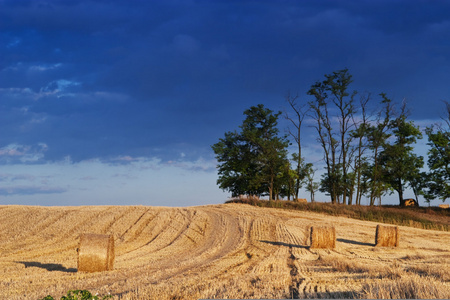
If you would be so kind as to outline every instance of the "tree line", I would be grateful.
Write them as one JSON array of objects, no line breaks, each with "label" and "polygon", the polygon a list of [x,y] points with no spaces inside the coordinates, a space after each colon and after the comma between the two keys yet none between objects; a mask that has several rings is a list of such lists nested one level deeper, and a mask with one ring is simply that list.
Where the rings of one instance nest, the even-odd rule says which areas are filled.
[{"label": "tree line", "polygon": [[[361,204],[362,197],[367,197],[370,205],[381,204],[382,197],[389,193],[397,193],[401,205],[405,189],[411,188],[417,200],[420,194],[428,202],[434,199],[446,200],[450,195],[450,103],[444,102],[446,115],[442,118],[443,122],[428,127],[424,130],[428,138],[428,172],[420,171],[424,166],[424,157],[414,154],[414,146],[418,140],[423,138],[420,128],[408,119],[409,114],[406,102],[397,105],[382,92],[376,100],[369,93],[361,94],[350,90],[352,77],[347,68],[325,75],[323,80],[313,83],[307,93],[312,98],[308,101],[300,101],[299,95],[293,96],[289,94],[285,97],[291,111],[285,113],[272,111],[260,104],[244,111],[245,118],[238,130],[228,132],[215,144],[211,146],[218,162],[218,184],[220,188],[231,193],[233,197],[240,195],[268,196],[270,200],[284,198],[297,199],[302,186],[310,195],[310,200],[314,201],[316,192],[320,191],[329,196],[332,203]],[[318,183],[315,179],[316,169],[312,162],[308,162],[302,154],[302,130],[306,120],[316,133],[316,141],[323,155],[325,170]],[[279,117],[284,117],[290,124],[286,134],[281,134],[278,128]],[[295,145],[296,151],[289,156],[288,149],[289,145]]]}]

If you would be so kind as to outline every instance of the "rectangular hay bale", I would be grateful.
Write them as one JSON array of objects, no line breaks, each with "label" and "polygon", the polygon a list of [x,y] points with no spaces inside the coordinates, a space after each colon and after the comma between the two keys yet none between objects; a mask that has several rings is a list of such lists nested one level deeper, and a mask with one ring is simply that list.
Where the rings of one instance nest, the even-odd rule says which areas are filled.
[{"label": "rectangular hay bale", "polygon": [[329,227],[331,226],[324,227],[312,226],[310,229],[310,248],[335,248],[336,238],[336,234],[335,227]]},{"label": "rectangular hay bale", "polygon": [[82,234],[80,237],[80,241],[78,251],[78,271],[85,272],[93,272],[106,271],[113,270],[115,256],[114,249],[114,239],[113,235],[93,234]]},{"label": "rectangular hay bale", "polygon": [[391,226],[377,225],[376,230],[375,242],[375,246],[380,247],[398,247],[399,245],[399,235],[398,226]]}]

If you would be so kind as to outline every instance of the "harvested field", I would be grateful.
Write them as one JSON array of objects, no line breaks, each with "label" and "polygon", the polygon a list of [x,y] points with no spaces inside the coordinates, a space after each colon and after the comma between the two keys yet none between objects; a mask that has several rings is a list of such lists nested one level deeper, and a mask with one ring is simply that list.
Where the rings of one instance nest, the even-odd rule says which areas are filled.
[{"label": "harvested field", "polygon": [[[39,299],[49,294],[58,299],[69,290],[86,289],[101,295],[111,294],[116,299],[188,299],[211,298],[269,298],[280,299],[303,298],[369,298],[384,295],[383,290],[402,290],[399,286],[420,287],[420,291],[430,291],[434,294],[419,294],[427,298],[450,298],[450,232],[428,230],[399,226],[401,232],[399,247],[374,247],[375,230],[378,223],[307,212],[262,208],[241,204],[181,208],[130,206],[52,207],[18,206],[0,206],[0,299]],[[81,233],[110,234],[114,236],[114,270],[91,273],[77,272],[77,249]],[[336,233],[335,249],[309,249],[309,227],[324,225],[334,226]]]}]

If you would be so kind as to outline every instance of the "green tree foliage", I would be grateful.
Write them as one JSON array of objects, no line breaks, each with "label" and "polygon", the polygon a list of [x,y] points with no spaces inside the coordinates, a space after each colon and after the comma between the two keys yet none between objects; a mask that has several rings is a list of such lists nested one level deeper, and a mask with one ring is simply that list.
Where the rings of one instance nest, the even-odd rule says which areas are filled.
[{"label": "green tree foliage", "polygon": [[256,163],[256,158],[255,153],[252,152],[250,146],[241,134],[236,132],[225,132],[225,137],[212,146],[219,164],[218,169],[219,176],[217,183],[221,189],[230,191],[234,197],[241,194],[258,195],[263,192],[262,188],[258,186],[257,175],[259,167]]},{"label": "green tree foliage", "polygon": [[315,194],[319,189],[319,183],[318,183],[314,181],[314,176],[316,171],[317,170],[313,168],[313,164],[311,163],[307,163],[306,165],[305,163],[306,183],[306,189],[310,194],[310,196],[311,202],[315,202]]},{"label": "green tree foliage", "polygon": [[383,174],[380,162],[380,155],[383,148],[387,143],[387,141],[391,135],[389,125],[391,121],[393,107],[392,106],[392,101],[382,92],[381,110],[378,113],[376,120],[373,125],[368,125],[364,132],[367,138],[368,148],[373,152],[368,156],[369,162],[366,166],[367,168],[364,173],[368,184],[369,200],[370,205],[374,205],[377,198],[381,201],[382,195],[387,192],[388,186],[382,179]]},{"label": "green tree foliage", "polygon": [[393,133],[394,141],[392,144],[387,143],[384,145],[384,149],[380,154],[380,164],[382,168],[383,177],[383,181],[389,185],[394,190],[398,193],[400,205],[402,204],[403,197],[403,193],[408,183],[413,189],[417,188],[414,184],[414,180],[420,173],[420,168],[423,167],[423,157],[414,154],[412,145],[416,143],[417,139],[421,139],[422,135],[418,127],[416,127],[412,121],[407,121],[406,109],[405,105],[403,105],[401,114],[390,122],[389,126]]},{"label": "green tree foliage", "polygon": [[426,129],[426,134],[427,132],[429,142],[428,144],[431,148],[428,153],[429,154],[428,161],[428,166],[430,171],[429,176],[429,191],[427,199],[438,198],[444,201],[450,197],[450,132],[448,131],[439,130],[435,132],[432,127]]},{"label": "green tree foliage", "polygon": [[211,147],[214,152],[219,163],[218,168],[219,175],[218,184],[221,189],[230,191],[234,197],[241,194],[268,195],[269,199],[273,200],[275,195],[274,191],[280,191],[282,182],[279,179],[283,177],[283,173],[286,169],[288,140],[284,137],[280,137],[277,125],[280,112],[276,113],[260,104],[244,111],[245,119],[240,127],[241,132],[229,132],[225,133],[225,137]]},{"label": "green tree foliage", "polygon": [[439,125],[429,127],[425,130],[428,137],[428,144],[431,148],[428,152],[428,162],[429,172],[426,176],[428,180],[426,185],[425,198],[428,202],[432,199],[438,198],[444,201],[450,197],[450,104],[446,102],[447,114],[447,118],[445,119],[447,128]]}]

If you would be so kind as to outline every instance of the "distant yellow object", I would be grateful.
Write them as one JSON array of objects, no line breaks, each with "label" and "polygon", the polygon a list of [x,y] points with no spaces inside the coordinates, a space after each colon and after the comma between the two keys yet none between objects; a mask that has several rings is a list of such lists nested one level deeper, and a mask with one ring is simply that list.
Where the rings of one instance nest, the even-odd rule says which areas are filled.
[{"label": "distant yellow object", "polygon": [[308,202],[307,199],[302,198],[301,198],[294,199],[294,202],[303,203],[307,203]]}]

